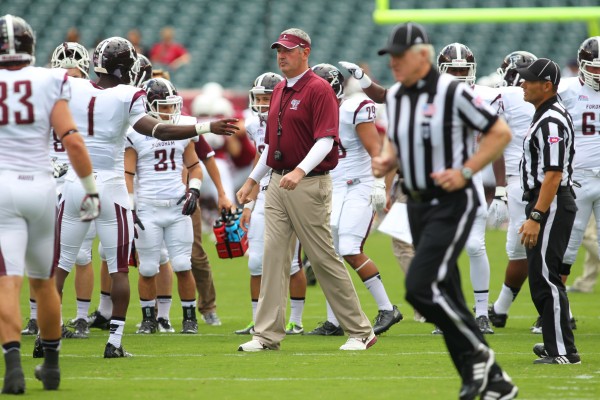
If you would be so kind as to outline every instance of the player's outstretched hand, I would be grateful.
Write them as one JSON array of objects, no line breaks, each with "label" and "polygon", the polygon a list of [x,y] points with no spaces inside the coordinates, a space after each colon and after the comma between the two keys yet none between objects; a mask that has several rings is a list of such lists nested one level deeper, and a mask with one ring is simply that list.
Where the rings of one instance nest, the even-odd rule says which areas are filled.
[{"label": "player's outstretched hand", "polygon": [[350,62],[344,61],[339,61],[339,64],[349,72],[354,78],[358,80],[362,79],[364,75],[364,71],[356,64]]},{"label": "player's outstretched hand", "polygon": [[240,120],[233,118],[220,119],[222,120],[212,121],[210,124],[210,131],[215,134],[229,136],[234,134],[240,129],[236,124]]}]

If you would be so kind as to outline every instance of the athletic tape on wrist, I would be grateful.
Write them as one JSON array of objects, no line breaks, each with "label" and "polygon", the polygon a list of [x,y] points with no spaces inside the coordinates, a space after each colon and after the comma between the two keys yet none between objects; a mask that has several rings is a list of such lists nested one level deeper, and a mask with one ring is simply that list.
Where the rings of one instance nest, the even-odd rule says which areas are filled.
[{"label": "athletic tape on wrist", "polygon": [[90,174],[90,175],[80,178],[81,183],[83,187],[87,194],[97,194],[98,192],[96,186],[95,180],[93,174]]},{"label": "athletic tape on wrist", "polygon": [[197,189],[199,192],[202,184],[202,182],[200,179],[196,178],[191,178],[188,185],[190,189]]},{"label": "athletic tape on wrist", "polygon": [[199,135],[201,135],[205,133],[209,133],[210,131],[210,122],[200,122],[202,123],[198,123],[195,125],[196,133]]},{"label": "athletic tape on wrist", "polygon": [[244,209],[250,209],[248,210],[253,211],[255,206],[255,202],[256,201],[252,200],[251,201],[245,204],[244,205]]}]

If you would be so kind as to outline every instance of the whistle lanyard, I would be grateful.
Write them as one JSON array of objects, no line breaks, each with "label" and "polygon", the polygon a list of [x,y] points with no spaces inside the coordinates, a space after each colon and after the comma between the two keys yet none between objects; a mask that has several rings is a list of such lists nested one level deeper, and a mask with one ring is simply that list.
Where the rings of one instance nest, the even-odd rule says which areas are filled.
[{"label": "whistle lanyard", "polygon": [[277,120],[278,127],[277,128],[277,151],[280,151],[280,138],[282,134],[282,125],[281,120],[284,113],[286,109],[287,104],[291,99],[293,95],[293,89],[287,99],[284,102],[284,97],[288,88],[287,89],[287,85],[283,90],[282,93]]}]

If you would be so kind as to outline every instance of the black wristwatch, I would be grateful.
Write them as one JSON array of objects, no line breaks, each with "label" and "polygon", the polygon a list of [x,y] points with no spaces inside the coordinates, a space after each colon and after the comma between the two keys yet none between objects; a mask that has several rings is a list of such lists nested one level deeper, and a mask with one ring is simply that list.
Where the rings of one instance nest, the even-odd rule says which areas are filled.
[{"label": "black wristwatch", "polygon": [[461,170],[461,174],[463,178],[467,181],[472,181],[473,171],[472,169],[467,167],[463,167]]},{"label": "black wristwatch", "polygon": [[542,213],[539,211],[534,209],[530,214],[528,218],[538,223],[540,223],[542,219]]}]

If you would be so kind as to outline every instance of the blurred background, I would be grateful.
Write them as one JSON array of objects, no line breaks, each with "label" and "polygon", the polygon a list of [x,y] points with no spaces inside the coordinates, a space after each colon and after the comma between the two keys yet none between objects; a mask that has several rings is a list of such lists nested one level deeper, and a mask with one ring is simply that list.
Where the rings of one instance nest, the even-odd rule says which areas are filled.
[{"label": "blurred background", "polygon": [[[243,93],[243,99],[235,102],[236,108],[243,106],[246,94],[256,76],[268,70],[277,72],[275,53],[269,47],[282,30],[292,27],[304,29],[312,38],[311,65],[324,62],[335,64],[340,59],[368,64],[372,77],[385,85],[393,84],[387,65],[387,57],[378,57],[376,52],[385,42],[392,25],[380,26],[373,23],[374,0],[161,0],[69,0],[2,0],[1,11],[24,17],[37,33],[37,66],[48,62],[54,48],[70,35],[91,50],[101,39],[111,36],[139,35],[138,45],[146,55],[155,43],[161,42],[161,29],[172,26],[175,40],[189,52],[189,62],[171,70],[172,80],[179,89],[198,89],[208,82],[218,82],[228,90],[227,95],[237,97]],[[554,59],[563,66],[576,57],[578,46],[588,35],[585,23],[454,24],[450,20],[447,24],[425,25],[437,51],[450,42],[461,42],[470,47],[476,56],[478,77],[494,73],[505,55],[514,50],[527,50],[537,55]],[[390,0],[390,8],[431,8],[565,6],[598,6],[598,0]]]}]

